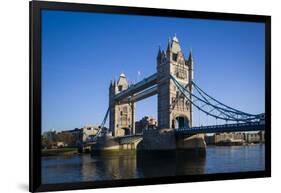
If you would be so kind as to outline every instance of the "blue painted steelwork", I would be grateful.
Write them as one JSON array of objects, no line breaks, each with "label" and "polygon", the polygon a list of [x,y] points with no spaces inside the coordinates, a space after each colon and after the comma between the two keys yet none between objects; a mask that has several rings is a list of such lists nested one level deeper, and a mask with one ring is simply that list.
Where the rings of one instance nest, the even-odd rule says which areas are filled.
[{"label": "blue painted steelwork", "polygon": [[[193,87],[200,95],[195,95],[194,93],[189,91],[185,86],[178,82],[174,76],[170,75],[170,77],[182,95],[194,106],[198,109],[203,112],[208,116],[227,121],[234,121],[238,123],[234,124],[214,125],[208,126],[204,126],[188,128],[181,128],[175,129],[177,134],[192,134],[207,133],[230,132],[235,132],[258,131],[265,130],[264,113],[258,114],[255,115],[243,112],[226,105],[212,97],[205,92],[197,85],[192,81],[191,83]],[[135,84],[130,86],[127,90],[121,92],[115,96],[115,100],[120,101],[125,99],[135,94],[144,90],[148,91],[152,90],[154,95],[157,90],[153,89],[157,83],[157,73],[152,75]],[[98,132],[94,139],[94,141],[100,136],[107,132],[104,128],[106,122],[109,114],[109,107],[102,122]],[[198,101],[203,103],[202,107],[196,103]],[[206,107],[212,108],[210,110],[203,109]],[[124,136],[125,138],[128,137],[133,137],[131,136]],[[195,100],[192,99],[195,98]]]},{"label": "blue painted steelwork", "polygon": [[206,96],[210,98],[212,100],[216,102],[218,102],[216,103],[225,107],[225,108],[233,110],[234,111],[229,111],[231,112],[235,112],[248,116],[257,116],[257,115],[246,113],[238,110],[226,105],[212,97],[205,92],[198,86],[196,85],[194,81],[192,81],[192,84],[194,87],[203,98],[208,101],[206,98]]},{"label": "blue painted steelwork", "polygon": [[96,141],[98,137],[99,137],[105,133],[107,132],[104,128],[106,127],[104,127],[107,120],[109,114],[110,108],[108,108],[105,115],[103,120],[100,126],[99,125],[99,129],[98,131],[92,140],[92,142]]},{"label": "blue painted steelwork", "polygon": [[242,123],[234,124],[214,125],[208,126],[204,126],[188,128],[181,128],[175,129],[176,133],[179,134],[191,134],[208,133],[212,133],[231,132],[238,132],[257,131],[261,131],[265,130],[265,123],[261,121],[257,121],[255,122]]},{"label": "blue painted steelwork", "polygon": [[139,92],[136,94],[132,96],[130,96],[120,101],[119,104],[127,104],[131,102],[137,102],[146,98],[157,94],[158,90],[158,88],[156,84],[155,86],[153,86],[143,91]]},{"label": "blue painted steelwork", "polygon": [[[176,78],[175,77],[171,75],[170,77],[178,89],[189,102],[198,109],[203,112],[207,115],[209,115],[217,119],[225,120],[226,121],[245,122],[249,122],[258,121],[262,119],[264,119],[264,114],[259,114],[255,115],[243,112],[223,104],[212,97],[208,95],[193,82],[192,83],[192,87],[193,85],[199,94],[199,96],[198,96],[191,92],[178,82]],[[203,105],[201,106],[193,101],[193,97],[194,98],[198,101],[203,103]],[[211,110],[206,110],[206,107],[211,108]],[[218,104],[213,104],[212,102],[216,102]]]},{"label": "blue painted steelwork", "polygon": [[156,84],[157,82],[157,73],[156,73],[152,75],[135,84],[132,85],[127,89],[121,92],[115,96],[115,100],[118,101],[119,101],[127,97],[131,96],[136,93],[148,88]]}]

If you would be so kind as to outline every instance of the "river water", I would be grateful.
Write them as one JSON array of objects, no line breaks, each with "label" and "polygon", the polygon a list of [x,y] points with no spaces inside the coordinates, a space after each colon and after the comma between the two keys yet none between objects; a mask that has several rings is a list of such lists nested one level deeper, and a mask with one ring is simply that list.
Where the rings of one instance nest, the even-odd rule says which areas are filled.
[{"label": "river water", "polygon": [[265,169],[265,149],[264,145],[252,145],[248,146],[207,146],[206,156],[197,156],[184,153],[179,153],[175,156],[160,155],[144,157],[133,154],[98,156],[92,156],[88,154],[67,156],[46,157],[42,157],[42,184],[64,183],[71,182],[96,181],[103,180],[126,179],[164,176],[187,175],[233,172],[250,171],[259,171]]}]

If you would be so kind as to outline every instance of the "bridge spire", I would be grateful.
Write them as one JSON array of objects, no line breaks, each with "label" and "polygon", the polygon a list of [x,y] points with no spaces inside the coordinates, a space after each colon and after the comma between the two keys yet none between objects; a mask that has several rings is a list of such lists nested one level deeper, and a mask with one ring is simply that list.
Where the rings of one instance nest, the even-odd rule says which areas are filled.
[{"label": "bridge spire", "polygon": [[161,62],[163,55],[163,51],[161,49],[160,44],[159,47],[157,57],[157,65],[160,65],[161,63]]},{"label": "bridge spire", "polygon": [[176,54],[182,51],[181,50],[181,49],[179,41],[176,35],[177,34],[175,34],[170,45],[171,46],[170,50],[171,48],[171,52],[176,53]]},{"label": "bridge spire", "polygon": [[159,45],[157,57],[158,58],[156,59],[161,58],[162,53],[160,45]]},{"label": "bridge spire", "polygon": [[176,35],[176,33],[175,33],[173,38],[173,42],[174,41],[178,43],[179,43],[179,41]]},{"label": "bridge spire", "polygon": [[120,75],[120,77],[122,77],[126,78],[125,74],[122,72]]},{"label": "bridge spire", "polygon": [[188,60],[189,67],[192,69],[193,69],[193,58],[192,49],[190,49]]},{"label": "bridge spire", "polygon": [[168,40],[167,53],[170,52],[171,48],[171,38],[169,36]]}]

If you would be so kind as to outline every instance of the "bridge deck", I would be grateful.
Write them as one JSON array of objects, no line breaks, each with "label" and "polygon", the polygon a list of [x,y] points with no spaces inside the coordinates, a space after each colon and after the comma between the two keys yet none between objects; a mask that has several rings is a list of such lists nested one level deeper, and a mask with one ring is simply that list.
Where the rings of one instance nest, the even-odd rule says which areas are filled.
[{"label": "bridge deck", "polygon": [[131,85],[128,89],[121,92],[115,96],[115,100],[118,101],[119,101],[126,98],[126,97],[131,96],[136,93],[144,90],[156,84],[157,80],[157,73],[156,73],[152,75],[133,85]]},{"label": "bridge deck", "polygon": [[[234,132],[239,132],[260,131],[264,131],[265,129],[265,124],[264,122],[260,122],[256,122],[244,123],[232,124],[216,125],[206,126],[187,128],[181,128],[175,129],[176,134],[181,135],[189,134],[191,135],[195,134],[212,133]],[[135,135],[130,135],[115,137],[119,140],[120,144],[124,144],[137,142],[141,140],[144,136],[141,134],[133,134]],[[85,143],[88,145],[97,143],[95,142],[97,141],[91,141],[93,142],[89,142]]]},{"label": "bridge deck", "polygon": [[206,126],[187,128],[180,128],[176,129],[176,133],[181,134],[192,134],[209,133],[213,133],[232,132],[240,132],[257,131],[261,131],[265,130],[265,124],[260,122],[253,122],[249,123],[245,123],[231,124],[218,125]]}]

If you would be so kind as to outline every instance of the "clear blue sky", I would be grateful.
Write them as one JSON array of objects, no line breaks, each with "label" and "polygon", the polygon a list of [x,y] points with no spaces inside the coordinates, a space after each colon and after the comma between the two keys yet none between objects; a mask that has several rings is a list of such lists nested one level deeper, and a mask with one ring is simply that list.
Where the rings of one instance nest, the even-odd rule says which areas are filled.
[{"label": "clear blue sky", "polygon": [[[265,65],[264,60],[264,41],[265,26],[261,23],[172,18],[160,17],[74,12],[43,10],[42,16],[42,131],[53,129],[60,130],[78,128],[88,124],[100,125],[108,105],[108,88],[111,79],[118,78],[120,73],[124,72],[129,80],[134,82],[156,72],[156,57],[159,45],[166,50],[168,38],[176,33],[185,55],[192,49],[195,62],[194,81],[208,93],[226,104],[249,113],[257,113],[264,112],[264,92],[265,82],[264,69]],[[136,116],[137,120],[146,115],[157,117],[157,103],[156,96],[137,103],[137,109]],[[194,123],[198,124],[198,116],[195,111]],[[199,122],[204,122],[203,114]],[[139,78],[138,71],[142,72]]]}]

